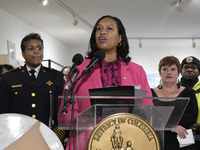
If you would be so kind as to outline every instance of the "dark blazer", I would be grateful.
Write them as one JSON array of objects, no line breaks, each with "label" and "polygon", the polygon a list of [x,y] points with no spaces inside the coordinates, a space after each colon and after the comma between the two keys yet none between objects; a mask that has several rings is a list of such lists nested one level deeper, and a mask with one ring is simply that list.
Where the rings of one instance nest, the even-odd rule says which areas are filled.
[{"label": "dark blazer", "polygon": [[[62,95],[64,84],[64,79],[62,73],[53,69],[48,68],[41,66],[37,79],[31,78],[27,71],[26,66],[24,66],[15,69],[3,75],[0,84],[0,113],[17,113],[27,115],[37,119],[47,125],[49,125],[50,109],[50,94],[52,94],[54,98],[53,100],[54,104],[53,103],[54,109],[54,117],[56,117],[57,109],[58,100],[57,96]],[[52,119],[57,120],[56,118]]]}]

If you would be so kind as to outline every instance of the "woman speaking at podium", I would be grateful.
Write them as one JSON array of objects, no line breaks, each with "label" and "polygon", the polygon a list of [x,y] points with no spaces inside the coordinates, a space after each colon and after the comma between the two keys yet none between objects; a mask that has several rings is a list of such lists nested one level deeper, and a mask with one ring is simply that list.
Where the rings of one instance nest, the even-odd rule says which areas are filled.
[{"label": "woman speaking at podium", "polygon": [[[125,29],[121,21],[116,17],[111,16],[107,15],[100,18],[96,23],[93,29],[90,39],[90,50],[86,53],[87,57],[80,66],[77,66],[77,68],[81,73],[84,69],[89,63],[95,53],[100,50],[105,52],[105,56],[104,60],[95,65],[92,69],[90,73],[86,74],[80,79],[75,88],[74,93],[75,96],[89,96],[89,92],[88,89],[100,88],[104,87],[113,86],[130,86],[141,85],[141,89],[148,91],[145,97],[152,97],[151,91],[147,79],[146,74],[142,66],[135,63],[131,62],[131,58],[128,56],[129,52],[129,47]],[[82,112],[90,107],[91,107],[90,100],[82,100],[76,99],[74,106],[74,117],[75,117]],[[61,102],[60,111],[58,115],[59,121],[61,123],[68,123],[71,119],[71,105],[67,105],[67,114],[64,116],[62,112],[63,108],[63,102]],[[143,100],[141,104],[153,105],[152,100]],[[71,142],[70,146],[72,150],[73,145]]]}]

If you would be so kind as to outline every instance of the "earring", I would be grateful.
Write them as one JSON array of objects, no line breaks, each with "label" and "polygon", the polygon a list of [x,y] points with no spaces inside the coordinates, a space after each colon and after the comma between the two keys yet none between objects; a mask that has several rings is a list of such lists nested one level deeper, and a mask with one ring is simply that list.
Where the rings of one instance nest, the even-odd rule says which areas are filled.
[{"label": "earring", "polygon": [[180,88],[181,84],[182,83],[178,80],[180,79],[177,80],[177,84],[178,90]]},{"label": "earring", "polygon": [[117,46],[120,47],[121,47],[121,42],[119,42]]},{"label": "earring", "polygon": [[160,79],[160,84],[158,85],[158,89],[162,89],[163,85],[162,87],[162,81]]}]

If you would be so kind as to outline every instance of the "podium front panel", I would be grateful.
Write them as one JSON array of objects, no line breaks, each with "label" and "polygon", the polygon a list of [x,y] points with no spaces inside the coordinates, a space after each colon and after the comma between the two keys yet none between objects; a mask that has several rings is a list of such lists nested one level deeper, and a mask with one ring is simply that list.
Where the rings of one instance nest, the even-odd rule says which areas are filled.
[{"label": "podium front panel", "polygon": [[[111,115],[121,113],[127,113],[137,115],[147,121],[153,128],[156,131],[160,141],[161,149],[163,149],[164,145],[163,140],[164,142],[164,131],[170,130],[177,125],[180,120],[185,109],[189,101],[189,98],[174,98],[164,97],[160,98],[156,97],[131,97],[111,96],[78,96],[74,97],[74,99],[84,100],[85,98],[96,99],[105,99],[103,100],[109,99],[116,100],[116,104],[96,104],[92,106],[78,115],[75,121],[76,139],[77,149],[82,150],[87,150],[87,143],[90,137],[90,135],[93,130],[98,124],[102,120]],[[135,104],[117,104],[117,101],[124,99],[133,100]],[[142,99],[153,101],[154,106],[148,105],[141,105]],[[59,124],[59,128],[69,130],[70,124]]]}]

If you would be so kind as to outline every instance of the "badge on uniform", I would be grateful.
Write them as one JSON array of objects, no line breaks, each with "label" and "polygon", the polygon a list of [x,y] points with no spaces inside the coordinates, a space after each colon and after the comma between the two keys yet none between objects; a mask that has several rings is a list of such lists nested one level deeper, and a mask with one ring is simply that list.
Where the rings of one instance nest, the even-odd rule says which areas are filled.
[{"label": "badge on uniform", "polygon": [[18,84],[20,85],[12,85],[12,88],[15,88],[22,87],[22,84]]},{"label": "badge on uniform", "polygon": [[45,83],[49,86],[50,86],[54,83],[50,81],[49,81]]},{"label": "badge on uniform", "polygon": [[191,57],[187,57],[186,60],[187,63],[192,63],[193,62],[193,58]]}]

